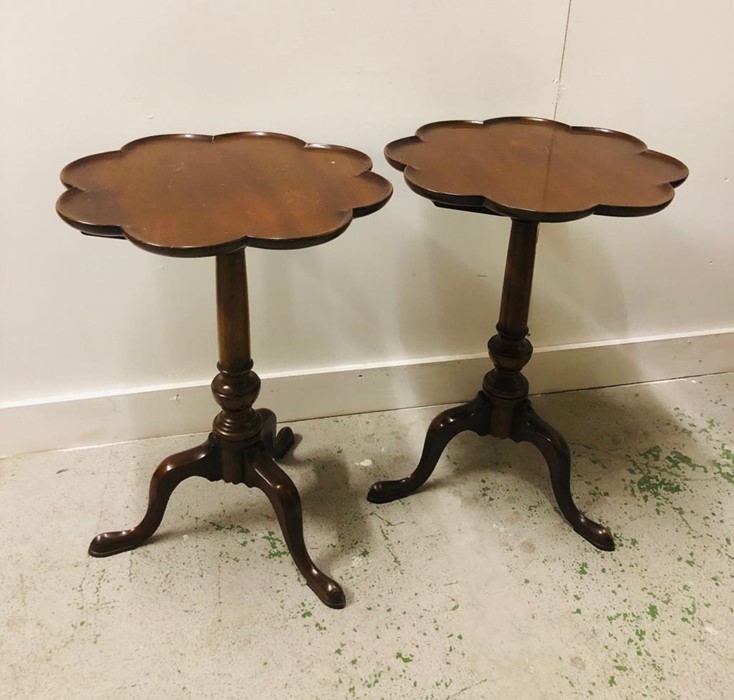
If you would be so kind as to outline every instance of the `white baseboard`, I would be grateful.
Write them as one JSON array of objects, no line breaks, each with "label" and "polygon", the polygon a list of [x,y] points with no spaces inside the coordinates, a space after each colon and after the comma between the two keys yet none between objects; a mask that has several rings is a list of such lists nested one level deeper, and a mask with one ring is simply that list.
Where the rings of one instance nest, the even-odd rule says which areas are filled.
[{"label": "white baseboard", "polygon": [[[36,451],[94,445],[145,438],[207,431],[218,408],[212,398],[208,380],[176,386],[139,387],[122,392],[58,397],[44,400],[0,404],[0,456]],[[283,422],[310,418],[459,402],[472,398],[480,388],[483,375],[491,366],[487,354],[478,354],[265,375],[257,405],[272,408]],[[734,328],[708,332],[536,348],[526,373],[533,394],[661,380],[734,371]]]}]

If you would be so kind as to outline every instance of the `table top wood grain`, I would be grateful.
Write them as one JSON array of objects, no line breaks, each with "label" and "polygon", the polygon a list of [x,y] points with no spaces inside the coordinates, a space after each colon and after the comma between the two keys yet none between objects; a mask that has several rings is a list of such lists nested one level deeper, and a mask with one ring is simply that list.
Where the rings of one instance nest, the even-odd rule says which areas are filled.
[{"label": "table top wood grain", "polygon": [[485,121],[443,121],[422,126],[413,136],[393,141],[384,150],[389,163],[403,172],[406,182],[415,191],[440,206],[497,214],[528,221],[567,221],[595,214],[618,216],[636,216],[654,213],[668,205],[674,196],[674,189],[686,179],[689,169],[675,158],[648,149],[645,143],[631,135],[606,129],[570,126],[553,120],[525,117],[504,117]]},{"label": "table top wood grain", "polygon": [[381,208],[393,194],[389,181],[371,171],[372,163],[366,154],[341,146],[311,144],[287,135],[263,132],[244,132],[213,136],[182,134],[154,136],[133,141],[119,150],[85,157],[66,166],[60,177],[68,189],[57,201],[57,211],[65,221],[87,234],[119,238],[126,237],[146,250],[166,255],[185,257],[216,255],[249,246],[265,248],[299,248],[323,243],[341,234],[355,217],[365,216]]}]

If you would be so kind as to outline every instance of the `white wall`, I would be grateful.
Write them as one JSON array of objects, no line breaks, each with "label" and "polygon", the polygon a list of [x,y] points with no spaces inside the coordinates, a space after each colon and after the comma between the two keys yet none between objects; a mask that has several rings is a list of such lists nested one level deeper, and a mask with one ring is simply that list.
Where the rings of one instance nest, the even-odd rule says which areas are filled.
[{"label": "white wall", "polygon": [[[728,180],[734,176],[734,44],[731,40],[734,23],[734,4],[728,0],[704,0],[694,3],[673,3],[662,0],[599,2],[572,0],[558,117],[562,121],[607,126],[638,135],[652,148],[675,155],[689,166],[691,174],[668,209],[654,216],[631,220],[595,217],[576,226],[568,225],[549,253],[563,267],[553,271],[549,265],[539,271],[559,306],[564,304],[566,311],[549,311],[535,328],[539,334],[547,322],[566,339],[610,338],[695,331],[734,326],[734,183]],[[575,270],[561,283],[564,271]]]},{"label": "white wall", "polygon": [[[176,260],[150,255],[125,242],[87,238],[62,223],[54,213],[59,171],[66,162],[152,133],[183,132],[215,133],[256,129],[282,131],[310,141],[341,143],[366,151],[395,186],[395,197],[383,211],[355,222],[339,240],[307,251],[248,251],[254,356],[260,374],[483,353],[497,313],[508,227],[504,220],[438,210],[411,193],[381,156],[384,144],[431,120],[521,114],[627,130],[687,163],[693,173],[668,210],[646,219],[590,219],[567,225],[547,225],[541,234],[531,321],[535,347],[624,340],[639,336],[700,333],[734,326],[732,260],[734,112],[732,84],[734,7],[729,0],[686,3],[616,1],[564,0],[363,1],[135,0],[115,4],[88,0],[1,0],[0,59],[2,98],[0,105],[0,399],[8,408],[89,394],[117,394],[151,386],[209,383],[216,363],[213,260]],[[387,393],[379,407],[396,406]],[[84,442],[80,431],[64,444]],[[718,337],[732,350],[731,335]]]}]

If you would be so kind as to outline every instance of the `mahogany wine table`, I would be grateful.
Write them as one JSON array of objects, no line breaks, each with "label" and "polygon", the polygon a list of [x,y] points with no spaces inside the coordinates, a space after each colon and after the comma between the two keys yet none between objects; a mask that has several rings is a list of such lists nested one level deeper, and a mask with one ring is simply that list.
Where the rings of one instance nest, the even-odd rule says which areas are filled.
[{"label": "mahogany wine table", "polygon": [[368,499],[377,504],[404,497],[419,488],[430,477],[447,443],[464,430],[536,445],[548,464],[553,491],[561,512],[577,533],[602,550],[614,550],[614,541],[606,528],[587,518],[575,505],[570,490],[570,452],[564,437],[535,413],[528,398],[528,383],[521,370],[531,358],[532,346],[526,337],[529,306],[539,222],[565,222],[596,214],[615,216],[642,216],[660,211],[672,201],[675,187],[685,181],[689,170],[678,160],[647,149],[643,142],[627,134],[604,129],[573,127],[546,119],[511,117],[483,121],[448,121],[424,125],[412,136],[389,143],[384,152],[390,164],[403,172],[408,186],[440,207],[505,216],[512,220],[497,334],[490,339],[487,347],[495,368],[486,374],[482,389],[471,402],[440,413],[430,424],[419,463],[411,475],[397,481],[380,481],[370,488]]},{"label": "mahogany wine table", "polygon": [[95,155],[75,161],[62,170],[61,179],[68,189],[57,201],[57,211],[64,220],[85,234],[128,239],[145,250],[164,255],[186,257],[215,256],[219,356],[218,371],[212,383],[213,396],[221,408],[205,444],[164,459],[152,477],[146,514],[138,525],[125,531],[103,533],[94,538],[88,552],[94,556],[107,556],[138,547],[154,534],[160,524],[171,493],[185,479],[196,476],[259,488],[269,498],[294,561],[316,595],[329,607],[344,608],[345,598],[341,587],[316,567],[304,544],[301,501],[294,483],[276,462],[293,446],[293,432],[287,427],[276,433],[276,416],[266,408],[252,409],[260,389],[260,379],[252,369],[245,256],[246,246],[290,250],[325,243],[342,233],[354,218],[379,210],[393,193],[388,181],[371,171],[372,163],[366,155],[345,147],[309,144],[292,137],[275,133],[251,132],[216,136],[190,135],[161,135],[135,141],[116,151]]}]

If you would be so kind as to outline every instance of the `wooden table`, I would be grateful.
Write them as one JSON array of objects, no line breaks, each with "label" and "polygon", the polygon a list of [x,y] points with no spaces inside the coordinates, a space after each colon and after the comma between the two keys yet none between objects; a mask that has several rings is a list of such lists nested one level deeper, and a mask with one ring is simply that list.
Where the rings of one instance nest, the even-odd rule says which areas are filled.
[{"label": "wooden table", "polygon": [[64,220],[85,234],[126,239],[150,252],[179,257],[215,256],[219,353],[219,372],[212,382],[213,395],[222,410],[214,420],[212,432],[204,444],[164,459],[152,477],[147,511],[140,524],[128,530],[102,533],[91,542],[89,554],[102,557],[132,549],[144,543],[158,529],[171,493],[184,479],[196,476],[260,488],[271,501],[293,560],[316,595],[328,606],[342,609],[346,601],[341,587],[317,568],[304,544],[301,501],[294,483],[276,462],[293,445],[293,434],[289,427],[276,432],[276,418],[272,411],[252,408],[260,389],[260,379],[251,367],[245,247],[292,249],[322,244],[341,234],[353,219],[379,210],[393,193],[389,182],[372,171],[368,156],[346,147],[309,144],[281,133],[246,132],[218,136],[188,135],[161,135],[134,141],[121,149],[76,160],[63,170],[61,177],[68,189],[57,201],[57,211]]},{"label": "wooden table", "polygon": [[596,214],[612,216],[640,216],[658,212],[672,201],[675,187],[685,181],[689,170],[678,160],[647,149],[642,141],[623,133],[604,129],[573,127],[546,119],[512,117],[477,121],[448,121],[424,125],[412,136],[389,143],[384,152],[389,163],[403,172],[408,187],[441,207],[510,217],[512,221],[497,333],[487,343],[494,369],[486,374],[482,389],[472,401],[441,413],[430,424],[419,463],[413,473],[401,480],[376,482],[370,489],[368,499],[377,504],[404,497],[417,489],[428,479],[449,440],[465,430],[535,445],[548,463],[553,491],[562,514],[579,534],[601,550],[614,550],[614,541],[606,528],[587,518],[575,505],[570,490],[570,452],[564,437],[536,414],[528,398],[528,383],[521,371],[532,355],[527,325],[539,222],[565,222]]}]

